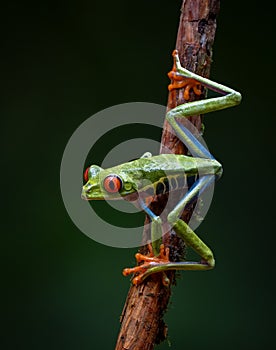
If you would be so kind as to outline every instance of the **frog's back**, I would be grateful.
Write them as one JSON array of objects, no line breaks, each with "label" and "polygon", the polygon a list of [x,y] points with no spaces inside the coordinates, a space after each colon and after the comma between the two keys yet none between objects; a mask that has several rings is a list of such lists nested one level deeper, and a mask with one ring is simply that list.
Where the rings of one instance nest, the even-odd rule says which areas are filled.
[{"label": "frog's back", "polygon": [[203,175],[206,174],[216,174],[221,168],[220,163],[213,159],[197,158],[189,156],[184,155],[168,154],[162,154],[146,158],[141,158],[131,162],[125,164],[125,168],[132,169],[132,170],[136,169],[141,171],[144,173],[152,173],[154,172],[158,173],[163,172],[168,176],[172,175],[185,174],[185,176],[193,176],[199,173]]}]

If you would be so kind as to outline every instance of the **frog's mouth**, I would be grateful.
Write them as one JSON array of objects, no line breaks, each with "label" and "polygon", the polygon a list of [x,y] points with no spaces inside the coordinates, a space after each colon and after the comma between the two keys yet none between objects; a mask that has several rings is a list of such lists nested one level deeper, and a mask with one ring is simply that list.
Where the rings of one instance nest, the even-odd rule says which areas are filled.
[{"label": "frog's mouth", "polygon": [[82,189],[81,196],[82,199],[85,200],[89,201],[90,200],[102,200],[104,199],[103,195],[99,192],[95,191],[92,191],[91,187],[84,186]]},{"label": "frog's mouth", "polygon": [[123,195],[124,194],[120,194],[120,192],[112,194],[104,195],[102,194],[104,193],[96,192],[94,190],[93,195],[91,195],[91,191],[87,190],[84,186],[82,189],[81,197],[82,199],[87,201],[94,200],[104,200],[108,201],[117,200],[125,200],[130,202],[135,201],[138,199],[139,195],[137,192],[132,193]]}]

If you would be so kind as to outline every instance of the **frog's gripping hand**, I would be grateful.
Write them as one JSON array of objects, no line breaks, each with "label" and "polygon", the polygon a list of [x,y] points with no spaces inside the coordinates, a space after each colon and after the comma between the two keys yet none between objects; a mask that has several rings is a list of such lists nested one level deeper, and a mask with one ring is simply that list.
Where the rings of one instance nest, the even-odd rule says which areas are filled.
[{"label": "frog's gripping hand", "polygon": [[158,256],[154,255],[151,245],[148,245],[149,251],[149,255],[145,255],[138,253],[135,255],[137,263],[143,262],[142,264],[132,268],[125,268],[122,275],[127,276],[131,274],[137,274],[132,280],[133,285],[138,285],[144,281],[150,275],[158,273],[162,273],[162,282],[164,286],[169,286],[170,281],[165,272],[169,270],[208,270],[214,267],[208,265],[205,261],[199,262],[201,263],[195,262],[186,261],[180,262],[169,262],[169,248],[165,248],[164,244],[160,244],[160,252]]},{"label": "frog's gripping hand", "polygon": [[[148,247],[149,251],[149,255],[144,255],[138,252],[135,256],[137,263],[143,262],[144,263],[133,268],[125,268],[123,271],[123,275],[126,276],[137,273],[138,275],[132,279],[133,284],[137,285],[141,283],[148,275],[152,273],[152,268],[160,267],[164,267],[168,265],[169,261],[169,248],[165,248],[163,244],[160,245],[160,251],[158,256],[155,256],[152,247],[149,243]],[[168,286],[169,281],[165,274],[163,276],[163,284]]]}]

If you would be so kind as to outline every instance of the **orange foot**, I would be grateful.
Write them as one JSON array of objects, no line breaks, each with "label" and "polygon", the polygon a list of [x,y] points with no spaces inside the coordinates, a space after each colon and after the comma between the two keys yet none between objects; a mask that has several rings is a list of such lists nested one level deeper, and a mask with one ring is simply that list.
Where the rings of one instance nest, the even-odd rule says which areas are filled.
[{"label": "orange foot", "polygon": [[[140,265],[133,268],[125,268],[123,271],[123,276],[127,276],[133,273],[138,273],[138,276],[137,276],[133,278],[132,282],[136,285],[140,284],[143,280],[144,275],[147,270],[152,267],[162,264],[169,263],[169,248],[165,248],[164,244],[160,244],[160,252],[158,256],[155,256],[152,249],[152,247],[149,243],[148,247],[149,251],[149,255],[145,255],[138,253],[135,256],[137,263],[144,261],[144,263]],[[163,284],[167,286],[170,282],[164,272],[163,275]]]},{"label": "orange foot", "polygon": [[184,89],[184,98],[185,100],[189,100],[190,96],[190,90],[192,89],[196,95],[201,95],[201,84],[197,81],[194,79],[190,78],[186,78],[180,75],[177,71],[176,65],[175,58],[177,54],[177,50],[173,51],[174,62],[172,70],[168,73],[168,76],[171,80],[171,84],[168,85],[168,90],[171,91],[175,89],[185,88]]}]

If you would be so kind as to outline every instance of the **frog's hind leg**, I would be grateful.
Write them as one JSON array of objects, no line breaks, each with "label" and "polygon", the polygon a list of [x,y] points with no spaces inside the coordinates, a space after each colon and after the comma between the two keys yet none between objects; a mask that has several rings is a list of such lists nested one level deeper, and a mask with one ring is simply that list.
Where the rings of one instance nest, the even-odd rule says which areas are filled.
[{"label": "frog's hind leg", "polygon": [[[209,267],[209,269],[213,268],[215,264],[215,261],[211,250],[197,235],[180,217],[187,204],[191,202],[192,200],[203,192],[213,183],[215,179],[215,175],[207,175],[199,178],[169,214],[168,217],[168,222],[176,233],[183,239],[186,244],[192,248],[197,253],[198,253],[203,260],[203,262],[195,263],[194,269],[205,269],[202,264]],[[182,268],[185,269],[185,264]]]},{"label": "frog's hind leg", "polygon": [[210,112],[227,108],[239,104],[241,100],[241,94],[234,90],[221,84],[212,81],[189,71],[181,66],[176,49],[173,53],[174,61],[178,74],[184,77],[194,79],[204,86],[223,95],[222,96],[196,101],[185,103],[174,108],[167,113],[166,118],[181,140],[195,157],[208,158],[214,158],[210,153],[197,139],[192,133],[178,122],[177,119]]},{"label": "frog's hind leg", "polygon": [[180,216],[184,209],[193,199],[204,191],[212,184],[215,178],[214,175],[207,175],[198,179],[191,188],[184,196],[172,211],[168,214],[168,222],[176,233],[183,239],[186,244],[192,248],[195,252],[199,254],[202,260],[198,262],[186,261],[181,262],[159,261],[153,261],[150,263],[142,265],[143,268],[148,267],[145,269],[139,270],[140,274],[136,282],[139,283],[147,278],[150,274],[164,272],[168,270],[210,270],[215,266],[215,262],[213,254],[211,250],[196,234],[180,217]]},{"label": "frog's hind leg", "polygon": [[124,269],[123,274],[126,276],[132,273],[139,273],[133,280],[133,284],[138,284],[145,280],[149,275],[162,272],[162,280],[164,285],[168,285],[170,283],[165,273],[168,270],[208,270],[213,268],[215,263],[212,252],[207,246],[192,230],[184,221],[179,218],[184,209],[193,199],[199,195],[214,181],[215,177],[214,175],[207,175],[198,179],[173,210],[168,214],[168,222],[176,233],[184,240],[186,244],[190,246],[202,257],[202,261],[198,262],[185,261],[183,262],[173,262],[169,261],[169,248],[165,248],[163,244],[160,244],[160,238],[162,234],[162,220],[157,216],[141,201],[140,204],[145,213],[151,218],[151,226],[152,248],[148,257],[140,254],[136,254],[136,259],[138,263],[142,261],[145,263],[133,268],[128,268]]}]

